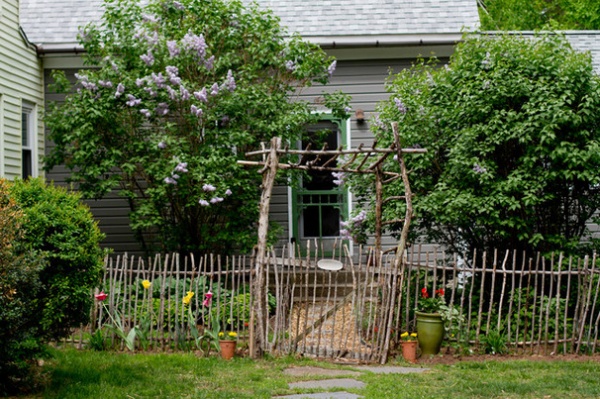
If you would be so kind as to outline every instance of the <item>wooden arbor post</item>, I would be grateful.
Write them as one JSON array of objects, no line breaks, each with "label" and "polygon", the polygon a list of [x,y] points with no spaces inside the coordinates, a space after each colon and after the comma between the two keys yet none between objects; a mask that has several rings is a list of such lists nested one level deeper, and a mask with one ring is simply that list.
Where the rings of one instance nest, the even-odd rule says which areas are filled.
[{"label": "wooden arbor post", "polygon": [[257,358],[262,356],[266,348],[267,339],[266,320],[268,313],[266,309],[265,300],[266,295],[265,276],[267,257],[267,237],[269,221],[269,213],[271,196],[275,181],[279,162],[279,158],[278,151],[281,145],[281,138],[275,136],[271,141],[271,147],[264,166],[260,171],[262,175],[262,192],[259,206],[258,239],[253,283],[251,287],[251,294],[253,298],[249,334],[249,349],[251,357]]}]

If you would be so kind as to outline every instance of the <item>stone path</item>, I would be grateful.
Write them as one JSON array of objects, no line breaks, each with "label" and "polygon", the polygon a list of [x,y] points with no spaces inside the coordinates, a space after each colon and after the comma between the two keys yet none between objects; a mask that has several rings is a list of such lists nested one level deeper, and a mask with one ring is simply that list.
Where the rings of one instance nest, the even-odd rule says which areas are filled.
[{"label": "stone path", "polygon": [[[417,373],[425,372],[430,369],[423,368],[388,366],[353,366],[352,368],[359,371],[348,370],[330,369],[315,367],[296,367],[285,369],[284,374],[295,376],[325,376],[338,377],[359,376],[364,372],[370,372],[380,374],[385,374],[394,373],[398,374]],[[299,382],[289,383],[289,388],[313,389],[354,388],[362,389],[366,386],[364,382],[351,378],[335,378],[333,379],[303,381]],[[362,398],[362,396],[343,391],[325,392],[309,394],[298,394],[283,396],[277,396],[272,398],[281,399],[357,399]]]}]

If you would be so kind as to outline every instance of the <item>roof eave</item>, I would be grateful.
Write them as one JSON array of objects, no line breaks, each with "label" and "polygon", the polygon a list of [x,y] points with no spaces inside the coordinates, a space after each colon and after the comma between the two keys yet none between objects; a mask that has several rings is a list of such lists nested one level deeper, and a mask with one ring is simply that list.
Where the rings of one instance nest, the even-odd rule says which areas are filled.
[{"label": "roof eave", "polygon": [[410,46],[435,45],[453,45],[463,40],[463,33],[423,33],[421,34],[407,34],[385,35],[354,35],[336,36],[318,36],[302,35],[303,39],[320,46],[325,49],[335,48],[368,47],[387,47]]},{"label": "roof eave", "polygon": [[[437,45],[451,45],[455,44],[463,39],[463,33],[423,33],[421,34],[374,35],[311,36],[307,35],[302,36],[305,40],[318,45],[325,49],[334,48],[369,47]],[[52,54],[77,54],[84,53],[85,49],[79,43],[74,42],[70,43],[60,43],[38,44],[36,46],[39,55]]]}]

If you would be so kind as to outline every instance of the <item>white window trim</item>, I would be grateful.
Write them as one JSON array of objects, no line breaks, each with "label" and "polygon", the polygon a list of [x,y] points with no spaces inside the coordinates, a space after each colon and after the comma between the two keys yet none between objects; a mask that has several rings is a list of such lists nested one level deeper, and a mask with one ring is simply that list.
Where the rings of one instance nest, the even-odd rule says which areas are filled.
[{"label": "white window trim", "polygon": [[[37,133],[37,112],[36,106],[34,103],[23,101],[22,104],[21,114],[28,114],[27,122],[28,146],[21,146],[21,157],[23,154],[23,150],[27,150],[31,151],[31,177],[38,177],[38,152],[37,148],[38,144]],[[23,177],[23,170],[21,170],[21,177]]]}]

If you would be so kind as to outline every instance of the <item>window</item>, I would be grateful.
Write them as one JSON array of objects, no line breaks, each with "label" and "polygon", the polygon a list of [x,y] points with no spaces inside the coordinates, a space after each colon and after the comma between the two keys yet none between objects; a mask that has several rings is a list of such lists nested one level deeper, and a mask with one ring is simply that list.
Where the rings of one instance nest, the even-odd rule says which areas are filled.
[{"label": "window", "polygon": [[34,106],[24,102],[22,106],[21,121],[22,155],[22,178],[25,179],[31,176],[36,176],[35,147],[36,143]]},{"label": "window", "polygon": [[[301,187],[292,191],[292,241],[300,244],[301,249],[305,249],[307,240],[317,240],[327,253],[331,250],[336,239],[340,238],[340,222],[348,217],[348,193],[344,188],[336,185],[331,172],[323,171],[309,171],[306,178],[302,180]],[[345,143],[345,123],[338,120],[322,120],[318,124],[312,125],[308,128],[308,140],[301,144],[302,149],[306,149],[309,143],[313,144],[310,148],[318,150],[326,143],[329,150],[334,150]],[[328,159],[319,159],[314,165],[323,165]],[[315,161],[307,157],[306,162]]]}]

